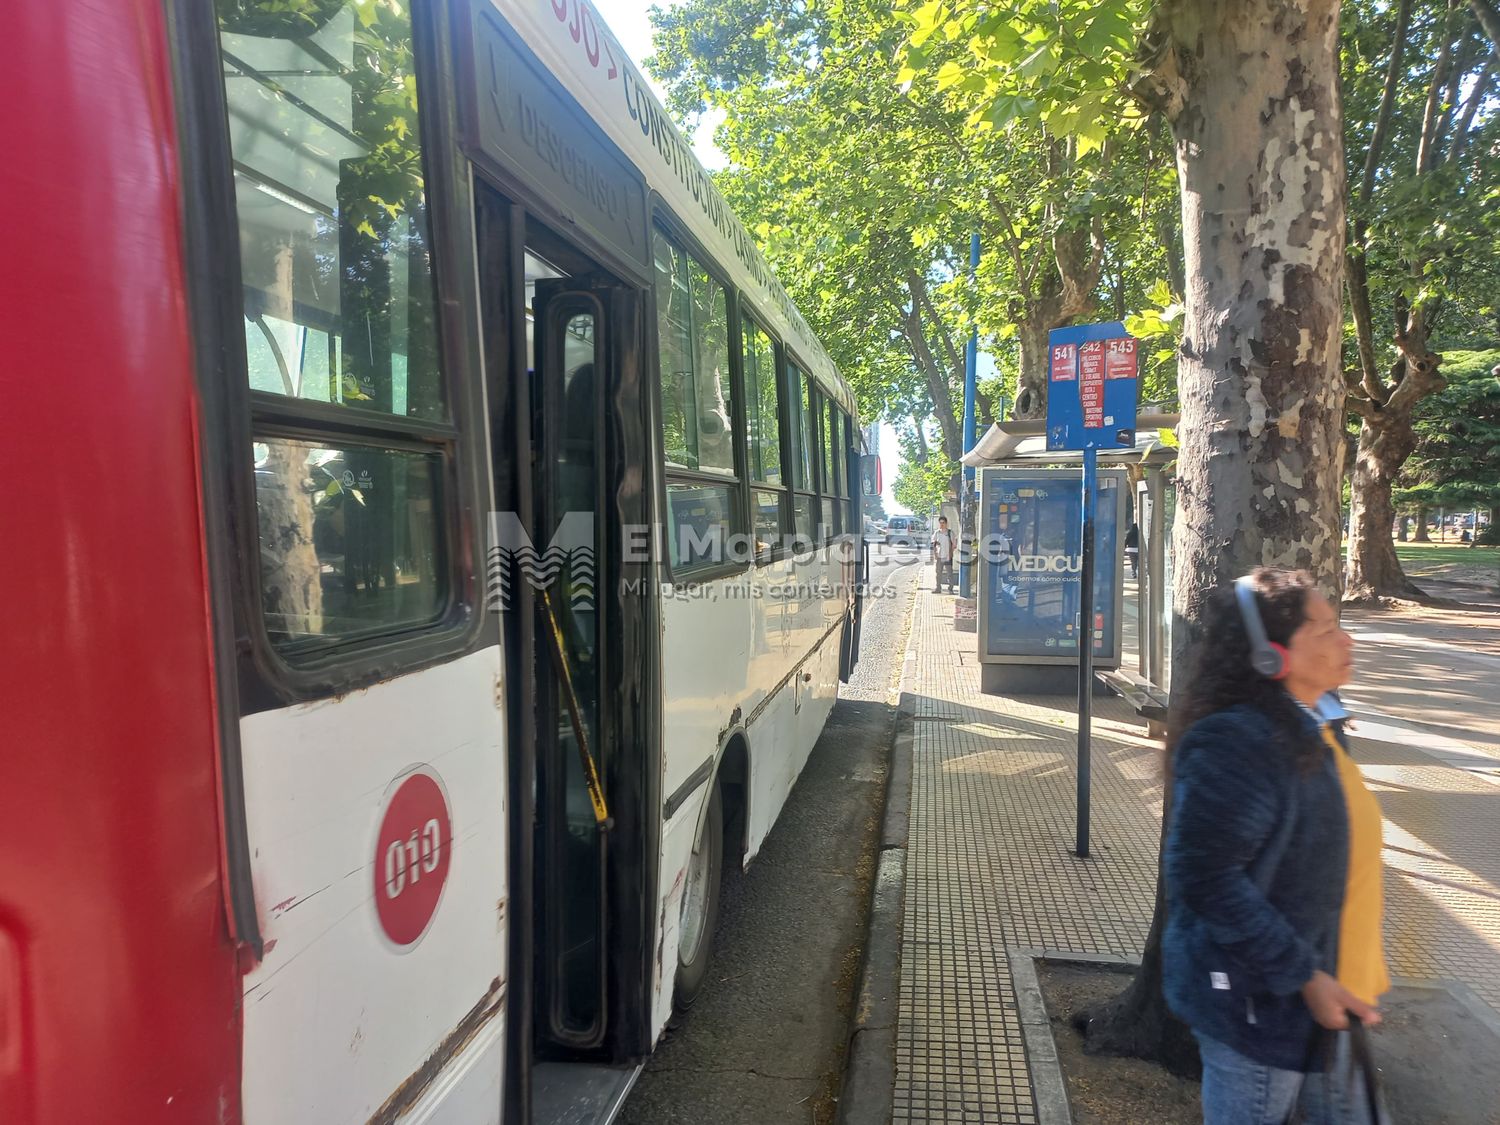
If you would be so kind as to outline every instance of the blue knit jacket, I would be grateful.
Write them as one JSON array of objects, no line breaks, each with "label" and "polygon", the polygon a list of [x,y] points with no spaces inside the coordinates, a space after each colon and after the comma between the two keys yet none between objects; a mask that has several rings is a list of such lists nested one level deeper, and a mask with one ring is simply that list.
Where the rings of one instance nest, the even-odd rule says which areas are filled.
[{"label": "blue knit jacket", "polygon": [[[1328,754],[1311,773],[1297,766],[1295,740],[1259,708],[1242,704],[1203,718],[1184,734],[1174,758],[1173,804],[1164,856],[1168,917],[1163,943],[1164,988],[1169,1008],[1195,1030],[1262,1064],[1295,1071],[1321,1068],[1318,1029],[1299,992],[1316,969],[1334,974],[1349,848],[1347,814],[1336,764]],[[1308,714],[1303,733],[1316,737],[1316,721]]]}]

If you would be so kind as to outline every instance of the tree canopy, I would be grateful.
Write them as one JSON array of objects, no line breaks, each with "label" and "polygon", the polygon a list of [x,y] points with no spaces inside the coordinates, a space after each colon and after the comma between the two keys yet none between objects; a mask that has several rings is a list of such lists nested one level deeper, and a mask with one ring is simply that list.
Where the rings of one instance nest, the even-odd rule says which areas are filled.
[{"label": "tree canopy", "polygon": [[[691,0],[657,13],[657,52],[649,65],[666,83],[674,110],[691,119],[712,105],[727,114],[715,137],[729,162],[718,181],[855,388],[865,415],[889,418],[927,493],[957,467],[965,337],[976,329],[1001,372],[978,406],[984,422],[1000,393],[1025,417],[1045,411],[1045,333],[1077,319],[1125,315],[1180,275],[1171,262],[1177,238],[1169,148],[1160,131],[1141,129],[1098,147],[1053,134],[1036,121],[1014,121],[1006,129],[976,128],[973,111],[984,93],[972,84],[911,81],[907,25],[893,22],[889,5],[867,0],[792,3],[785,0]],[[945,34],[924,48],[941,65],[965,62],[967,45]],[[984,249],[976,279],[968,276],[968,243],[976,231]],[[1170,365],[1157,361],[1159,389],[1170,395]]]},{"label": "tree canopy", "polygon": [[[1145,341],[1142,399],[1174,407],[1188,320],[1176,123],[1194,79],[1182,28],[1197,25],[1218,33],[1226,13],[1181,0],[1011,0],[978,6],[947,0],[856,0],[689,0],[656,12],[657,52],[650,66],[667,84],[673,109],[689,119],[711,106],[726,115],[715,137],[729,160],[719,181],[856,390],[865,416],[889,419],[913,468],[910,488],[934,499],[949,487],[958,454],[964,340],[973,329],[1000,372],[979,403],[982,417],[1001,394],[1021,418],[1045,411],[1045,342],[1049,329],[1080,321],[1121,318]],[[1442,348],[1484,348],[1500,338],[1500,104],[1492,2],[1474,0],[1344,0],[1339,31],[1343,137],[1351,202],[1342,369],[1349,385],[1357,509],[1377,524],[1410,452],[1416,403],[1442,388]],[[976,231],[984,249],[976,279],[967,274],[967,243]]]}]

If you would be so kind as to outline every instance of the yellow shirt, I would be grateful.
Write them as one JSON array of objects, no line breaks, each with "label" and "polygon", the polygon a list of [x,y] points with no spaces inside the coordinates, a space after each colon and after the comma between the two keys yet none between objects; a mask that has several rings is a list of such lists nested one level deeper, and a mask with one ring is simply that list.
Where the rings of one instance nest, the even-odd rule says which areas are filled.
[{"label": "yellow shirt", "polygon": [[1341,914],[1337,978],[1345,988],[1371,1005],[1391,986],[1383,953],[1382,922],[1383,913],[1382,814],[1376,798],[1365,785],[1360,770],[1325,724],[1321,733],[1334,754],[1344,794],[1349,826],[1349,855],[1344,902]]}]

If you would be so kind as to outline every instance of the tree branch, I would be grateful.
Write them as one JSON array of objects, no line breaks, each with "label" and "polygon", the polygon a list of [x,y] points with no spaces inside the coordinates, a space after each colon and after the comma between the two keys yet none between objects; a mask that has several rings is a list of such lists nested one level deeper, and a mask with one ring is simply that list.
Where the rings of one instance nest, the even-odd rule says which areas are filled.
[{"label": "tree branch", "polygon": [[1451,127],[1455,118],[1462,81],[1474,61],[1473,41],[1461,32],[1461,37],[1451,66],[1447,88],[1444,94],[1440,113],[1434,136],[1434,166],[1442,162],[1437,153],[1442,152],[1452,137]]},{"label": "tree branch", "polygon": [[1396,414],[1408,413],[1421,398],[1429,392],[1440,388],[1444,383],[1438,371],[1442,356],[1427,351],[1425,344],[1425,329],[1420,323],[1422,312],[1420,306],[1414,308],[1412,316],[1418,330],[1424,343],[1421,348],[1414,348],[1406,333],[1397,334],[1395,342],[1404,362],[1404,375],[1394,388],[1385,406],[1386,410]]},{"label": "tree branch", "polygon": [[923,329],[921,292],[925,289],[925,282],[912,270],[907,278],[911,300],[905,311],[903,333],[920,370],[925,378],[940,428],[944,453],[950,460],[957,461],[962,454],[962,440],[953,406],[953,399],[949,382],[932,353]]},{"label": "tree branch", "polygon": [[1360,382],[1364,394],[1372,403],[1383,404],[1389,393],[1380,376],[1373,340],[1373,322],[1363,244],[1352,244],[1346,250],[1346,285],[1355,332],[1361,377]]},{"label": "tree branch", "polygon": [[1367,203],[1371,195],[1391,116],[1407,41],[1412,0],[1401,0],[1398,10],[1386,78],[1374,128],[1367,153],[1359,190],[1358,203],[1362,206]]},{"label": "tree branch", "polygon": [[1468,142],[1473,122],[1480,104],[1486,98],[1496,73],[1496,59],[1492,56],[1486,63],[1475,82],[1467,102],[1452,134],[1452,140],[1445,158],[1445,164],[1452,165],[1458,162]]},{"label": "tree branch", "polygon": [[917,455],[916,459],[919,464],[925,464],[928,459],[930,452],[923,426],[923,420],[914,413],[911,419],[915,436],[914,440],[917,447]]},{"label": "tree branch", "polygon": [[1344,372],[1347,390],[1346,407],[1365,420],[1372,420],[1378,412],[1377,406],[1360,393],[1361,380],[1359,371]]},{"label": "tree branch", "polygon": [[1424,111],[1416,162],[1416,171],[1419,175],[1428,171],[1433,167],[1435,159],[1437,132],[1442,90],[1447,80],[1447,72],[1452,56],[1452,26],[1453,0],[1449,0],[1442,22],[1442,40],[1437,59],[1434,64]]},{"label": "tree branch", "polygon": [[962,379],[965,373],[964,360],[960,356],[943,319],[939,315],[932,302],[924,279],[917,277],[918,284],[913,292],[917,296],[926,312],[929,321],[936,333],[940,344],[956,377]]},{"label": "tree branch", "polygon": [[1490,0],[1470,0],[1470,6],[1496,50],[1500,52],[1500,12]]},{"label": "tree branch", "polygon": [[1016,275],[1023,295],[1029,291],[1030,277],[1026,275],[1024,256],[1008,206],[1003,200],[996,199],[993,192],[987,188],[985,192],[986,200],[997,212],[1002,223],[1005,236],[1004,240],[1012,259]]}]

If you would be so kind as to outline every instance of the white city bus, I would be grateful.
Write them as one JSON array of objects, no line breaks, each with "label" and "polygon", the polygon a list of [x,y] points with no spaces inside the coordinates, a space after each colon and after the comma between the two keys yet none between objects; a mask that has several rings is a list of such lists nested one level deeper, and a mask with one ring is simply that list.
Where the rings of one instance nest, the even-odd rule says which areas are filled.
[{"label": "white city bus", "polygon": [[38,643],[12,672],[0,743],[56,743],[49,755],[6,755],[0,789],[24,814],[0,819],[0,994],[26,1000],[0,1003],[0,1096],[7,1122],[577,1122],[608,1120],[671,1017],[704,988],[722,866],[750,862],[777,819],[858,653],[860,528],[856,404],[843,380],[620,47],[585,0],[59,0],[27,8],[17,71],[44,155],[6,185],[11,213],[39,216],[21,242],[30,273],[13,312],[35,375],[11,402],[17,442],[60,440],[41,420],[69,418],[88,448],[49,464],[46,489],[15,491],[30,545],[13,576]]}]

